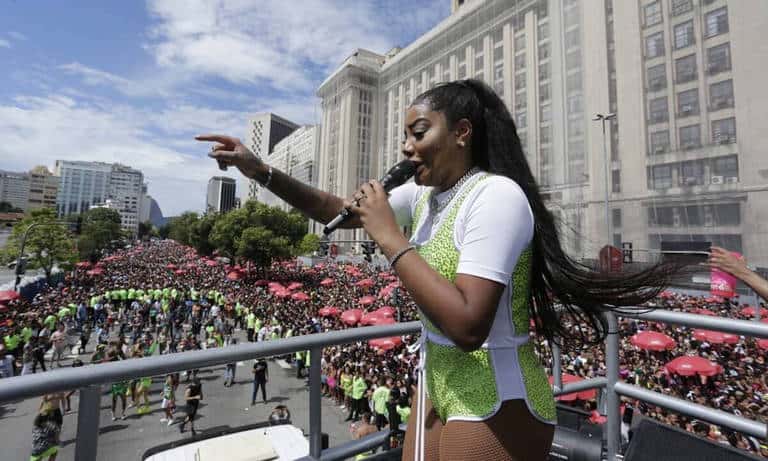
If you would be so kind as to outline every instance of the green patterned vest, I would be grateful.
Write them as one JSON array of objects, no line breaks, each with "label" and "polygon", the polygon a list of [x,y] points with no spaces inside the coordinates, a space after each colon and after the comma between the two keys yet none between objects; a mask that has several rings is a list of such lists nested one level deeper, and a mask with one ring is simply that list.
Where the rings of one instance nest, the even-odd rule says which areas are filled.
[{"label": "green patterned vest", "polygon": [[[451,341],[421,312],[422,332],[426,356],[426,384],[432,404],[443,422],[453,419],[466,420],[484,420],[494,415],[505,398],[524,398],[532,414],[544,422],[554,423],[556,418],[554,397],[544,370],[534,352],[534,345],[528,342],[529,322],[531,251],[529,246],[520,256],[513,273],[509,288],[513,291],[508,313],[496,314],[494,322],[505,319],[506,324],[497,326],[509,331],[508,340],[486,342],[480,349],[465,353]],[[448,280],[455,283],[459,252],[454,243],[454,225],[460,207],[473,188],[492,176],[483,173],[479,178],[471,181],[454,201],[433,237],[417,250],[431,267]],[[426,192],[417,203],[413,218],[413,225],[419,225],[429,196]]]}]

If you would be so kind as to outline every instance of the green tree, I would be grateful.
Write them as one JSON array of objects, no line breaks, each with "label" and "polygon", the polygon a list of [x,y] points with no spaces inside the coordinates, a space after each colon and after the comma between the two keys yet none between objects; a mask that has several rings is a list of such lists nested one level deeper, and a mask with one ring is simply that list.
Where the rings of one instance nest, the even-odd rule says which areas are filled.
[{"label": "green tree", "polygon": [[318,250],[320,242],[320,237],[315,234],[306,234],[299,243],[299,244],[295,246],[294,256],[309,255]]},{"label": "green tree", "polygon": [[217,214],[208,214],[203,216],[192,224],[192,227],[190,231],[190,245],[196,249],[199,254],[204,255],[210,255],[216,248],[213,243],[211,243],[210,235],[214,226],[221,216]]},{"label": "green tree", "polygon": [[31,226],[35,225],[29,230],[24,247],[24,254],[29,256],[28,268],[43,268],[47,278],[50,278],[52,269],[56,263],[65,264],[70,264],[75,261],[76,255],[74,241],[66,227],[57,221],[56,212],[51,208],[33,210],[27,214],[24,219],[15,224],[6,245],[5,254],[6,258],[13,260],[19,256],[20,246],[23,236]]},{"label": "green tree", "polygon": [[253,260],[256,264],[262,267],[266,267],[270,265],[272,260],[288,258],[291,254],[292,250],[289,240],[285,237],[276,236],[274,232],[262,226],[247,228],[242,232],[241,236],[236,239],[237,252],[237,256]]},{"label": "green tree", "polygon": [[168,222],[164,224],[158,229],[158,234],[160,238],[164,239],[169,238],[170,233],[171,229],[171,225],[170,222]]},{"label": "green tree", "polygon": [[122,240],[124,235],[121,229],[121,220],[119,212],[113,209],[103,208],[94,208],[83,214],[81,231],[78,241],[78,247],[81,259],[97,260],[105,249],[109,249],[113,247],[113,242]]},{"label": "green tree", "polygon": [[157,236],[157,230],[149,220],[144,222],[140,222],[138,226],[138,234],[137,236],[139,240],[153,236]]},{"label": "green tree", "polygon": [[219,216],[210,230],[209,242],[224,256],[234,258],[237,254],[238,249],[236,241],[250,225],[249,212],[247,208],[234,210]]},{"label": "green tree", "polygon": [[185,245],[192,245],[192,230],[194,225],[200,218],[198,214],[194,212],[186,212],[181,215],[171,220],[169,226],[168,238],[172,239]]}]

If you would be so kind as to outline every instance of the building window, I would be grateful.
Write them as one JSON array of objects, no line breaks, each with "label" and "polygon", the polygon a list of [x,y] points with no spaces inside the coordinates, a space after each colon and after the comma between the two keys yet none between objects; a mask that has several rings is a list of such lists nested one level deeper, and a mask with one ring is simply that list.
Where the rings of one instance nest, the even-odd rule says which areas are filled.
[{"label": "building window", "polygon": [[676,25],[674,29],[674,43],[675,49],[681,49],[694,44],[694,34],[693,21],[691,20],[686,22]]},{"label": "building window", "polygon": [[615,228],[621,228],[622,226],[622,210],[620,209],[613,209],[612,212],[612,226]]},{"label": "building window", "polygon": [[720,178],[716,179],[714,177],[721,177],[726,181],[730,178],[738,178],[738,160],[736,155],[731,155],[714,159],[712,167],[713,176],[712,181],[713,183],[722,181]]},{"label": "building window", "polygon": [[539,89],[539,101],[542,102],[547,101],[551,98],[550,91],[550,85],[547,83],[543,83],[545,84],[540,84]]},{"label": "building window", "polygon": [[710,110],[717,110],[725,108],[730,108],[734,106],[733,84],[731,79],[716,83],[710,85]]},{"label": "building window", "polygon": [[550,66],[549,62],[544,62],[539,65],[539,79],[542,80],[548,80],[550,77]]},{"label": "building window", "polygon": [[550,47],[549,43],[543,43],[539,45],[538,52],[538,59],[541,60],[549,58],[550,54]]},{"label": "building window", "polygon": [[516,70],[520,70],[525,69],[526,65],[526,54],[524,53],[520,53],[515,56],[514,61],[514,66]]},{"label": "building window", "polygon": [[568,93],[572,93],[581,91],[582,87],[582,77],[580,72],[576,72],[567,76],[566,81],[566,88]]},{"label": "building window", "polygon": [[707,49],[707,58],[708,63],[707,68],[709,74],[711,75],[726,71],[731,69],[731,59],[729,42]]},{"label": "building window", "polygon": [[620,170],[612,170],[612,176],[611,174],[612,184],[612,192],[615,193],[620,193],[621,191],[621,177]]},{"label": "building window", "polygon": [[700,160],[698,161],[686,161],[681,164],[681,173],[679,177],[679,186],[687,186],[704,185],[704,162]]},{"label": "building window", "polygon": [[699,114],[699,104],[698,89],[694,87],[694,89],[678,93],[678,117],[684,117]]},{"label": "building window", "polygon": [[685,57],[680,58],[675,61],[676,75],[676,83],[680,84],[694,80],[697,78],[696,65],[696,55],[690,55]]},{"label": "building window", "polygon": [[551,112],[551,104],[547,103],[548,104],[542,104],[540,108],[540,122],[543,123],[550,122],[552,117]]},{"label": "building window", "polygon": [[552,130],[551,126],[544,126],[540,128],[540,143],[543,144],[547,144],[551,142],[552,134]]},{"label": "building window", "polygon": [[727,7],[724,7],[713,11],[706,14],[706,28],[705,33],[706,37],[710,37],[729,32]]},{"label": "building window", "polygon": [[668,130],[662,130],[650,134],[650,150],[649,155],[655,155],[662,154],[668,151],[670,146],[670,138]]},{"label": "building window", "polygon": [[653,66],[647,69],[648,88],[652,91],[658,91],[663,89],[667,87],[666,64],[658,64],[660,65]]},{"label": "building window", "polygon": [[730,118],[712,121],[712,142],[718,144],[728,144],[736,142],[736,129],[735,118]]},{"label": "building window", "polygon": [[680,15],[692,10],[693,9],[692,0],[672,0],[672,7],[671,5],[672,15],[675,16]]},{"label": "building window", "polygon": [[666,122],[668,119],[668,106],[666,97],[662,97],[653,99],[649,103],[649,123],[657,123]]},{"label": "building window", "polygon": [[523,129],[522,128],[527,128],[527,112],[525,111],[521,111],[516,114],[515,120],[517,128]]},{"label": "building window", "polygon": [[681,127],[679,131],[680,135],[680,145],[681,149],[689,149],[696,148],[701,146],[701,132],[700,127],[697,123],[696,125],[692,125]]},{"label": "building window", "polygon": [[538,25],[538,39],[540,40],[544,40],[548,38],[549,38],[549,24],[550,23],[546,22]]},{"label": "building window", "polygon": [[666,189],[672,187],[672,165],[659,165],[651,168],[650,187],[652,189]]},{"label": "building window", "polygon": [[516,52],[525,50],[526,46],[526,35],[522,34],[518,35],[516,35],[514,39],[514,47]]},{"label": "building window", "polygon": [[566,49],[569,49],[579,47],[581,43],[580,29],[576,28],[566,32],[565,37],[565,43]]},{"label": "building window", "polygon": [[572,70],[581,67],[581,53],[579,49],[574,50],[570,51],[566,54],[566,70]]},{"label": "building window", "polygon": [[646,27],[661,23],[662,21],[662,10],[660,0],[644,6],[644,23]]},{"label": "building window", "polygon": [[664,55],[665,51],[664,46],[663,32],[659,32],[654,34],[647,36],[646,39],[646,58],[653,58]]}]

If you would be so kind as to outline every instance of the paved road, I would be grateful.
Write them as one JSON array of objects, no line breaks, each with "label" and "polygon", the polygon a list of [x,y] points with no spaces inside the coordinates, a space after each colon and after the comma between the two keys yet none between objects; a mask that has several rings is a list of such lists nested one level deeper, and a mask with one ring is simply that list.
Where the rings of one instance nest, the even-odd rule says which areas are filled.
[{"label": "paved road", "polygon": [[[251,375],[252,361],[238,363],[235,385],[229,388],[223,386],[224,366],[201,370],[200,375],[205,399],[201,405],[196,422],[196,429],[201,433],[230,427],[234,428],[266,420],[272,409],[280,403],[291,409],[293,424],[308,433],[309,409],[309,392],[304,380],[295,378],[295,370],[283,361],[269,361],[269,372],[270,380],[267,385],[268,404],[257,403],[254,407],[250,405],[252,388]],[[106,386],[102,398],[98,460],[113,461],[139,461],[143,452],[149,448],[183,438],[191,437],[190,433],[181,434],[177,425],[169,426],[159,421],[164,412],[160,409],[162,378],[156,378],[153,382],[150,397],[152,413],[141,416],[136,415],[135,408],[128,410],[126,419],[113,422],[110,413],[111,399]],[[40,399],[30,399],[19,403],[0,407],[0,460],[28,460],[31,444],[31,426]],[[323,432],[328,433],[331,446],[351,439],[348,423],[344,422],[345,414],[329,399],[323,399]],[[74,461],[74,440],[76,432],[77,411],[77,393],[72,400],[73,412],[64,416],[64,424],[61,436],[62,448],[57,461]],[[178,393],[183,394],[184,384],[183,379]],[[55,377],[56,370],[48,372]]]}]

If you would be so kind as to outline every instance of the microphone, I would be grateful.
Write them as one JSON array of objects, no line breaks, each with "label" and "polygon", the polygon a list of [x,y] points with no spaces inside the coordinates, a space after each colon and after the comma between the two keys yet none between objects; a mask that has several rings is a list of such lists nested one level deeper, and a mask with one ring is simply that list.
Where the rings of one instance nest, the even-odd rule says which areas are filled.
[{"label": "microphone", "polygon": [[[414,175],[416,171],[416,164],[409,160],[403,160],[394,166],[384,175],[380,181],[385,191],[388,192],[404,183]],[[349,208],[343,208],[340,212],[334,219],[327,224],[323,230],[324,235],[328,235],[337,229],[336,228],[346,221],[353,215]]]}]

